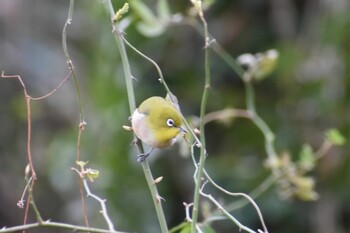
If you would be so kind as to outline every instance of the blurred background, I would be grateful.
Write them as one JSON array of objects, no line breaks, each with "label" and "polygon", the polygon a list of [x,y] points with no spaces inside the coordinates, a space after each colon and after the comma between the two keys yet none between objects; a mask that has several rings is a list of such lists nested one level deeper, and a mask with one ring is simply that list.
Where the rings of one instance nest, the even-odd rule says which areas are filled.
[{"label": "blurred background", "polygon": [[[255,84],[257,111],[276,134],[276,148],[279,153],[288,152],[296,160],[303,144],[309,143],[315,150],[321,146],[326,129],[336,127],[348,138],[350,134],[349,88],[350,84],[350,3],[346,0],[215,0],[205,12],[211,34],[234,58],[244,53],[258,53],[274,48],[279,51],[280,57],[276,71],[268,78]],[[76,0],[72,23],[68,29],[68,47],[79,80],[87,125],[82,138],[82,160],[89,161],[89,166],[100,171],[100,178],[90,184],[91,191],[106,199],[109,213],[118,230],[133,232],[160,232],[154,208],[140,164],[136,162],[137,151],[131,144],[133,135],[121,128],[128,124],[129,110],[122,66],[109,19],[101,1],[88,1]],[[84,225],[77,176],[70,168],[75,166],[79,117],[79,108],[74,81],[70,79],[53,95],[41,101],[32,101],[32,152],[38,179],[35,185],[34,196],[43,218]],[[31,96],[36,97],[48,93],[67,75],[68,69],[62,49],[62,31],[68,12],[69,1],[41,0],[1,0],[0,5],[0,71],[21,76]],[[198,116],[204,80],[204,60],[203,39],[194,28],[181,20],[190,17],[190,1],[168,0],[170,11],[179,23],[142,24],[142,18],[132,7],[128,15],[130,24],[125,30],[125,36],[133,45],[156,61],[161,68],[171,90],[178,97],[183,114],[189,117]],[[308,232],[313,233],[350,232],[350,167],[349,144],[330,150],[311,173],[316,180],[316,190],[320,195],[318,201],[306,202],[295,198],[281,199],[274,185],[256,199],[271,233]],[[238,118],[229,121],[208,123],[206,130],[208,156],[206,167],[212,178],[230,191],[248,193],[266,179],[271,172],[263,165],[266,158],[263,135],[250,120]],[[0,227],[18,225],[23,222],[24,210],[16,207],[25,186],[24,171],[27,162],[26,148],[27,134],[26,107],[22,88],[17,80],[0,79]],[[157,152],[149,159],[154,177],[164,176],[163,181],[158,186],[160,193],[167,201],[163,203],[169,227],[174,227],[186,219],[182,202],[192,203],[194,169],[191,159],[180,154],[179,146]],[[229,108],[245,108],[245,95],[243,81],[216,54],[211,53],[212,85],[207,111],[211,112]],[[138,103],[151,95],[165,96],[166,92],[159,82],[157,72],[150,63],[128,49],[132,72],[136,80],[134,86]],[[261,228],[255,209],[249,205],[232,212],[242,223],[254,229]],[[90,224],[97,227],[107,227],[99,212],[99,207],[95,201],[88,199],[87,206]],[[218,232],[239,232],[239,228],[229,221],[217,221],[211,225]],[[220,203],[228,204],[240,200],[211,190]],[[155,13],[157,0],[146,0],[145,4]],[[113,1],[116,10],[123,5],[124,1]],[[49,229],[36,229],[29,232],[47,232]],[[59,229],[50,229],[50,232],[67,232]],[[30,221],[36,220],[31,212]]]}]

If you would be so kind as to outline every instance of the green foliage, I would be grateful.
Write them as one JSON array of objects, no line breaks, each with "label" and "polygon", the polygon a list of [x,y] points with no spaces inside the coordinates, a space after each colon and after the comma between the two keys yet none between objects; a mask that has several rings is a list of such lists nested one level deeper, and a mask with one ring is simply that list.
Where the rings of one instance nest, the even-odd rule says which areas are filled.
[{"label": "green foliage", "polygon": [[314,168],[316,160],[315,157],[312,147],[308,144],[304,144],[300,152],[299,159],[299,165],[301,169],[308,171],[312,170]]},{"label": "green foliage", "polygon": [[279,54],[277,50],[273,49],[267,51],[262,53],[258,53],[254,55],[250,54],[244,54],[240,55],[237,59],[238,63],[239,63],[247,69],[246,73],[254,79],[259,80],[265,79],[271,75],[275,69],[277,65]]},{"label": "green foliage", "polygon": [[[169,233],[190,233],[191,231],[191,223],[189,222],[182,222],[182,223],[176,226],[169,230]],[[213,228],[208,225],[206,225],[202,227],[201,230],[203,233],[214,233],[216,232]]]},{"label": "green foliage", "polygon": [[191,232],[191,223],[189,222],[183,222],[179,224],[180,225],[175,226],[169,230],[169,233],[178,233],[176,232],[182,233],[186,233]]},{"label": "green foliage", "polygon": [[346,140],[344,136],[336,129],[331,129],[326,132],[326,136],[327,138],[332,144],[340,146],[345,144]]},{"label": "green foliage", "polygon": [[153,37],[161,35],[166,30],[168,22],[170,16],[170,12],[169,7],[166,0],[158,0],[157,7],[157,15],[153,13],[151,9],[147,5],[141,1],[137,0],[132,0],[130,4],[132,8],[140,19],[141,20],[137,22],[136,26],[139,32],[144,35],[149,37]]}]

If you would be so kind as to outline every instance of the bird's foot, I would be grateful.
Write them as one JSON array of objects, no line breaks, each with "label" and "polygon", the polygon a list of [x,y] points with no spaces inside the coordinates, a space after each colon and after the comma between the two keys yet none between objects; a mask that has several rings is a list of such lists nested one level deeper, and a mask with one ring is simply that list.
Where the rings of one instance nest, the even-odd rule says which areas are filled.
[{"label": "bird's foot", "polygon": [[145,154],[140,154],[136,157],[139,157],[137,158],[137,162],[142,162],[151,154],[147,153],[143,153]]},{"label": "bird's foot", "polygon": [[138,157],[137,161],[139,162],[143,162],[152,152],[154,150],[153,146],[147,153],[140,154],[136,157]]}]

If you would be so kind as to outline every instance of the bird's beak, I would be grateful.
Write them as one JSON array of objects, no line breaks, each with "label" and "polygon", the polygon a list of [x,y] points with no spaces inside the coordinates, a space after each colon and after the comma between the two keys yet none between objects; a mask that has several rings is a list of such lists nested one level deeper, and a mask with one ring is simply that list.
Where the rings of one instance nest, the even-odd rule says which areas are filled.
[{"label": "bird's beak", "polygon": [[186,129],[184,127],[180,126],[179,128],[183,133],[187,134],[188,133]]}]

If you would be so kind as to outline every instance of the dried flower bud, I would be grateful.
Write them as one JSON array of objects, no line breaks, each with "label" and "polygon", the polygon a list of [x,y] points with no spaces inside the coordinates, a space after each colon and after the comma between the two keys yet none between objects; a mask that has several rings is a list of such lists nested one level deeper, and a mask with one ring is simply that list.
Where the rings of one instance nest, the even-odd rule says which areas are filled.
[{"label": "dried flower bud", "polygon": [[123,127],[122,125],[123,129],[127,130],[128,131],[133,131],[132,127],[123,125]]},{"label": "dried flower bud", "polygon": [[161,182],[163,178],[162,176],[159,177],[154,180],[154,183],[157,184]]}]

